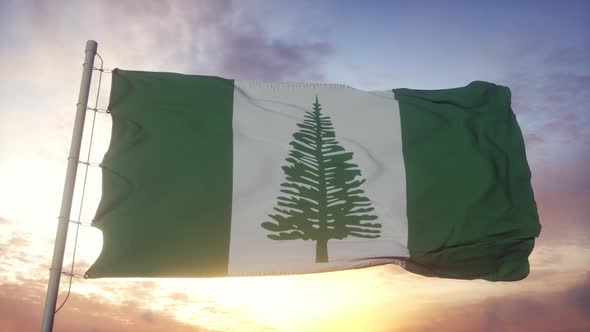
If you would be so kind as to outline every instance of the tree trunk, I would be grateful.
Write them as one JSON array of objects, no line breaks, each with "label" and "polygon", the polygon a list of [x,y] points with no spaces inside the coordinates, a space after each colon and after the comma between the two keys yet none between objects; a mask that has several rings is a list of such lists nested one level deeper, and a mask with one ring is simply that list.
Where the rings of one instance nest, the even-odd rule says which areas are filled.
[{"label": "tree trunk", "polygon": [[327,245],[328,239],[318,239],[316,245],[316,263],[319,263],[328,262],[328,252]]}]

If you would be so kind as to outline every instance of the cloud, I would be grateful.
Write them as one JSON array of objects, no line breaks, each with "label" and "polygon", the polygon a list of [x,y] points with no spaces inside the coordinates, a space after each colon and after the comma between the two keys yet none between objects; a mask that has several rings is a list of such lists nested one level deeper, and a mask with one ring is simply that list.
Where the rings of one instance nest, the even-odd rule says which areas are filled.
[{"label": "cloud", "polygon": [[33,257],[27,249],[29,248],[31,244],[26,233],[15,232],[11,232],[8,238],[0,244],[0,248],[5,255],[0,256],[6,262],[11,260],[29,264],[34,262],[38,262],[39,257]]},{"label": "cloud", "polygon": [[10,238],[7,242],[7,244],[11,247],[25,247],[30,245],[30,242],[25,236],[21,235],[14,235],[14,236]]},{"label": "cloud", "polygon": [[177,292],[170,295],[170,298],[175,301],[178,301],[185,302],[189,300],[189,298],[186,294]]},{"label": "cloud", "polygon": [[564,296],[564,300],[571,304],[579,313],[587,316],[590,321],[590,273],[586,282],[576,286],[572,288],[565,292]]},{"label": "cloud", "polygon": [[[98,2],[33,2],[15,6],[9,20],[0,24],[20,26],[22,29],[6,29],[9,36],[29,42],[16,44],[4,51],[9,58],[23,64],[18,69],[35,71],[50,72],[43,77],[50,80],[56,72],[81,61],[82,41],[86,38],[96,38],[99,43],[99,51],[107,61],[107,66],[115,66],[141,70],[180,71],[198,74],[225,75],[230,78],[253,79],[316,78],[321,77],[319,66],[333,51],[332,46],[322,38],[321,32],[304,41],[293,41],[287,36],[275,36],[262,25],[255,9],[241,2],[223,1],[122,1],[110,0]],[[38,57],[39,48],[43,47],[44,57]],[[57,60],[49,65],[46,58]],[[80,72],[72,70],[77,76]]]},{"label": "cloud", "polygon": [[524,136],[525,143],[527,150],[531,150],[537,148],[535,147],[542,146],[544,142],[545,144],[545,138],[541,135],[537,133],[528,133],[528,134]]},{"label": "cloud", "polygon": [[[579,277],[572,279],[570,275],[578,272],[583,264],[571,266],[571,257],[557,254],[555,248],[544,248],[534,263],[542,267],[525,280],[517,283],[491,283],[480,281],[464,281],[419,277],[392,266],[377,267],[374,274],[361,270],[330,274],[300,276],[299,281],[307,280],[309,284],[300,284],[301,293],[309,292],[308,287],[314,287],[318,291],[281,301],[283,305],[292,301],[313,301],[314,296],[330,298],[330,294],[349,293],[340,298],[348,306],[332,308],[319,318],[315,314],[298,316],[310,328],[302,330],[322,330],[317,324],[357,324],[360,318],[365,325],[354,325],[365,331],[389,331],[383,327],[396,326],[405,331],[506,331],[531,330],[539,326],[555,326],[550,321],[563,314],[568,320],[565,328],[581,324],[581,317],[587,317],[590,277],[580,284]],[[182,284],[171,292],[165,291],[163,280],[149,279],[110,279],[75,281],[72,295],[57,317],[56,330],[67,332],[95,328],[99,331],[163,331],[167,328],[174,331],[203,331],[204,327],[194,327],[180,322],[188,317],[200,317],[196,324],[201,322],[210,328],[222,331],[234,326],[240,330],[261,331],[263,327],[270,331],[293,330],[279,324],[265,321],[258,316],[248,316],[249,305],[257,301],[256,295],[268,300],[265,310],[272,311],[277,304],[269,294],[260,294],[255,291],[272,293],[293,287],[296,279],[274,277],[247,281],[240,285],[237,280],[201,280],[200,290],[184,286],[200,284],[195,280],[167,280],[168,284],[177,282]],[[11,319],[0,321],[0,331],[32,331],[38,329],[47,279],[19,278],[13,282],[5,281],[0,286],[0,313]],[[226,289],[235,289],[230,297],[240,298],[240,304],[219,302],[220,297],[212,296],[202,288],[213,288],[219,293]],[[374,296],[364,295],[367,290],[348,288],[356,284],[366,284],[370,279]],[[537,315],[544,318],[537,326],[533,318]],[[361,278],[343,277],[343,274],[365,276]],[[567,280],[577,280],[573,287],[569,286]],[[62,283],[61,303],[66,288]],[[569,254],[570,250],[564,249],[559,254]],[[391,294],[379,297],[376,292]],[[293,305],[292,310],[303,310]],[[586,249],[580,256],[588,255]],[[572,313],[562,313],[559,308]]]},{"label": "cloud", "polygon": [[576,47],[564,47],[548,51],[544,61],[546,64],[559,66],[566,65],[577,67],[585,66],[587,70],[590,65],[590,44],[582,44],[577,45]]},{"label": "cloud", "polygon": [[[96,39],[99,43],[99,51],[107,68],[117,67],[136,70],[181,72],[190,74],[224,76],[230,78],[258,80],[319,80],[323,79],[322,64],[333,52],[333,48],[320,31],[311,37],[294,39],[287,35],[274,35],[272,29],[262,25],[256,9],[242,2],[222,1],[122,1],[110,0],[97,2],[83,1],[75,2],[59,1],[12,2],[5,6],[0,26],[6,47],[0,47],[0,72],[11,73],[0,78],[0,162],[15,156],[40,156],[46,159],[58,160],[67,154],[73,119],[73,112],[81,73],[80,66],[83,59],[83,46],[86,39]],[[110,77],[104,77],[99,107],[106,107]]]},{"label": "cloud", "polygon": [[[167,314],[146,310],[134,302],[122,304],[111,304],[99,298],[76,296],[72,296],[65,307],[56,315],[55,330],[66,332],[87,331],[106,332],[131,331],[162,332],[166,331],[195,332],[208,331],[207,329],[180,323]],[[44,291],[41,287],[28,287],[5,283],[0,285],[0,291],[3,295],[0,299],[0,312],[3,316],[0,320],[0,331],[19,331],[26,332],[39,330],[42,316]]]},{"label": "cloud", "polygon": [[491,332],[502,331],[553,331],[557,332],[566,331],[585,331],[590,328],[590,277],[583,282],[560,292],[552,292],[550,288],[545,292],[520,295],[491,297],[482,301],[456,305],[446,302],[420,310],[425,314],[422,320],[417,320],[414,328],[407,329],[410,331],[487,331]]},{"label": "cloud", "polygon": [[311,42],[299,44],[291,43],[285,40],[265,38],[265,33],[259,26],[253,23],[248,23],[253,26],[245,32],[225,28],[223,33],[225,37],[219,51],[222,56],[221,65],[222,71],[232,73],[238,78],[260,80],[306,79],[321,80],[323,76],[313,72],[319,59],[326,58],[332,51],[332,46],[326,42]]}]

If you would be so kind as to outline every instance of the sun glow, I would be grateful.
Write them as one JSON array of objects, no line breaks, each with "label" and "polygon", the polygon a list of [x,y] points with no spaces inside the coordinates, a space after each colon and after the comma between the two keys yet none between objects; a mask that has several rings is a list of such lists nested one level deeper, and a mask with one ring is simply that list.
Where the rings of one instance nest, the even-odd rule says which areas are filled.
[{"label": "sun glow", "polygon": [[[179,287],[180,281],[185,294],[200,304],[184,305],[175,311],[177,318],[188,323],[202,325],[207,316],[215,316],[220,312],[211,312],[213,308],[201,305],[208,302],[218,308],[226,308],[244,324],[264,328],[280,327],[284,331],[358,331],[359,327],[377,326],[371,320],[384,302],[392,302],[392,297],[381,289],[374,273],[369,270],[360,270],[297,276],[225,278],[204,280],[184,280],[164,281],[160,285]],[[219,318],[206,323],[207,326],[218,324]],[[246,327],[242,324],[242,330]]]}]

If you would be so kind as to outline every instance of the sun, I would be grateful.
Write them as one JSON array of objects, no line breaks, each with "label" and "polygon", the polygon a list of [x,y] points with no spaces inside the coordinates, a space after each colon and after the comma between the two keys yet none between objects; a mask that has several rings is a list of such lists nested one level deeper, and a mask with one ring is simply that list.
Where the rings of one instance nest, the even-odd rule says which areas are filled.
[{"label": "sun", "polygon": [[[378,321],[375,317],[383,317],[383,303],[392,303],[393,297],[383,290],[378,279],[382,277],[372,269],[356,270],[293,276],[198,279],[162,280],[159,284],[164,292],[171,291],[170,287],[182,291],[188,298],[186,302],[174,308],[176,318],[187,323],[225,330],[233,330],[230,322],[242,322],[235,327],[235,331],[256,331],[277,328],[283,331],[384,331],[386,322]],[[161,310],[174,305],[170,302],[157,305],[153,308]],[[394,320],[396,314],[392,311],[385,315]]]}]

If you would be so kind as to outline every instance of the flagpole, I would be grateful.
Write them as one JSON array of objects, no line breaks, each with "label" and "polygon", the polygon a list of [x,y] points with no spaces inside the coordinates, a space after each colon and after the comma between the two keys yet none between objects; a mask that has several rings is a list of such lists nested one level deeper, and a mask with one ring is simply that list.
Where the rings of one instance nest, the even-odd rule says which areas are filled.
[{"label": "flagpole", "polygon": [[84,63],[78,99],[76,106],[76,113],[69,155],[64,188],[60,212],[59,216],[53,255],[48,284],[44,311],[41,332],[52,332],[61,274],[69,224],[76,177],[86,113],[95,56],[97,52],[97,42],[89,39],[86,43]]}]

